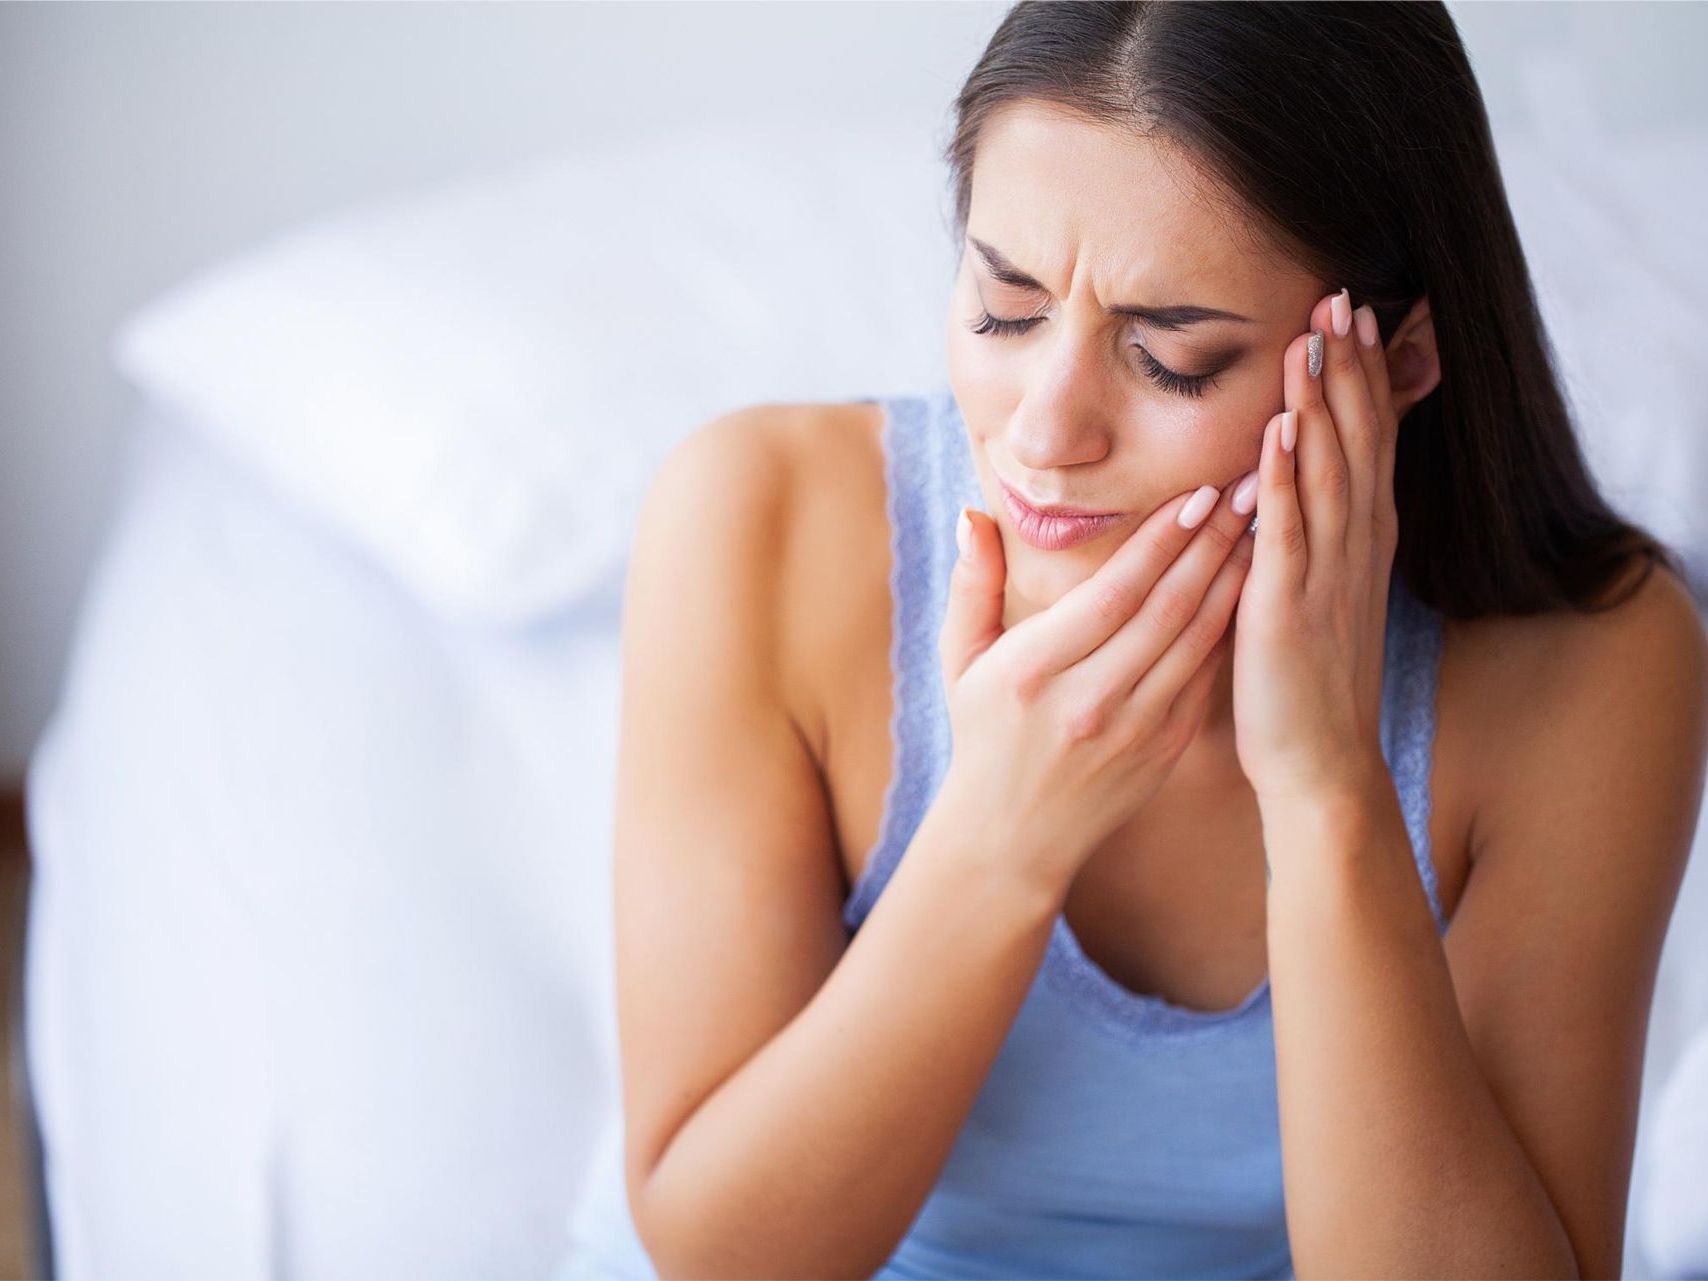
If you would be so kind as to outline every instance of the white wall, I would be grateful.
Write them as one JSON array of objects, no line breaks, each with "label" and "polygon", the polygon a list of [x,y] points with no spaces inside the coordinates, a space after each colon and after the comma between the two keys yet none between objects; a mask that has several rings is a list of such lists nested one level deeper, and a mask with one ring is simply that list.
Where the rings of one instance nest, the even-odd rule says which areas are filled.
[{"label": "white wall", "polygon": [[[179,277],[282,227],[365,197],[479,167],[515,162],[595,136],[667,129],[684,117],[839,119],[852,110],[886,112],[925,131],[942,132],[954,93],[1007,3],[914,0],[904,3],[728,3],[426,4],[0,4],[0,777],[19,773],[53,703],[79,592],[111,499],[125,395],[106,364],[106,342],[122,315]],[[1498,128],[1523,114],[1519,64],[1524,51],[1559,42],[1581,51],[1595,70],[1610,123],[1624,127],[1704,125],[1708,96],[1698,65],[1708,42],[1708,6],[1675,4],[1454,4]]]}]

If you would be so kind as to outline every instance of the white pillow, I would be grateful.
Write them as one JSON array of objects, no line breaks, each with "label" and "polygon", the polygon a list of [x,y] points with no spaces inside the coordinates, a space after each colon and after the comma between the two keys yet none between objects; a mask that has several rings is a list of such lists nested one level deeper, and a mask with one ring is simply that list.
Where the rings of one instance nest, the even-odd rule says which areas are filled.
[{"label": "white pillow", "polygon": [[622,569],[637,502],[655,465],[678,438],[716,414],[749,403],[857,398],[939,385],[944,377],[942,325],[954,264],[946,176],[929,129],[911,121],[846,133],[786,126],[713,128],[553,157],[515,171],[464,178],[423,194],[388,200],[294,230],[172,289],[122,324],[112,346],[117,368],[150,397],[177,410],[285,493],[331,520],[441,613],[468,620],[515,624],[574,602]]}]

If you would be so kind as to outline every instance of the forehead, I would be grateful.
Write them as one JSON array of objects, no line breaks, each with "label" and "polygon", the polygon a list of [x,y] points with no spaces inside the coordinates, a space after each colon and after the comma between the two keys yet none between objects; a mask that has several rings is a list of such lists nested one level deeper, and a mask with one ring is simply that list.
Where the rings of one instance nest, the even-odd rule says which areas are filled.
[{"label": "forehead", "polygon": [[1006,106],[981,128],[973,170],[967,230],[1059,293],[1084,278],[1103,303],[1164,303],[1187,300],[1220,306],[1261,318],[1275,311],[1277,286],[1313,287],[1306,273],[1265,240],[1252,217],[1180,149],[1164,140],[1094,123],[1049,106],[1027,102]]}]

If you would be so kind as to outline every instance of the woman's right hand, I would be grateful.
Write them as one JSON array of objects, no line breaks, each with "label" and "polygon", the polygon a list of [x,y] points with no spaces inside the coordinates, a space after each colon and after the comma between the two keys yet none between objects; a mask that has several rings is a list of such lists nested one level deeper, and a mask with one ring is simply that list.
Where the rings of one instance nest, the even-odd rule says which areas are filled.
[{"label": "woman's right hand", "polygon": [[[1220,494],[1211,486],[1176,497],[1151,514],[1095,572],[1048,607],[1004,631],[1005,559],[999,531],[988,514],[968,508],[968,548],[955,564],[939,646],[954,748],[942,791],[948,803],[965,805],[964,815],[977,814],[981,835],[1032,882],[1062,896],[1092,851],[1156,793],[1201,725],[1215,677],[1232,646],[1226,635],[1256,545],[1245,529],[1251,518],[1230,508],[1237,481]],[[1200,491],[1215,497],[1214,509],[1193,529],[1181,526],[1178,515]]]}]

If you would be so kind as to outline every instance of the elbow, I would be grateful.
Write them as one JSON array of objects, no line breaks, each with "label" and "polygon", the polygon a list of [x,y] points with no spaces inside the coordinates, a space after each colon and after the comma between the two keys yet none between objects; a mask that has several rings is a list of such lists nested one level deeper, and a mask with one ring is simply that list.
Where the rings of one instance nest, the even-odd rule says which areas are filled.
[{"label": "elbow", "polygon": [[627,1180],[628,1188],[627,1195],[630,1217],[636,1236],[660,1281],[698,1273],[699,1262],[690,1249],[685,1256],[675,1232],[671,1231],[672,1219],[660,1202],[652,1169],[637,1173],[630,1171]]},{"label": "elbow", "polygon": [[631,1220],[638,1239],[660,1281],[695,1278],[741,1277],[744,1272],[730,1268],[717,1233],[717,1215],[696,1211],[695,1207],[673,1204],[654,1169],[630,1177],[628,1196]]},{"label": "elbow", "polygon": [[[750,1281],[753,1277],[782,1278],[798,1277],[811,1281],[826,1281],[833,1278],[868,1279],[886,1263],[888,1253],[856,1262],[823,1238],[793,1237],[790,1244],[776,1234],[765,1240],[765,1231],[775,1233],[778,1225],[763,1215],[764,1231],[747,1232],[707,1206],[672,1202],[655,1180],[642,1180],[630,1189],[631,1215],[637,1235],[660,1281]],[[835,1260],[826,1255],[827,1249],[841,1256]]]}]

